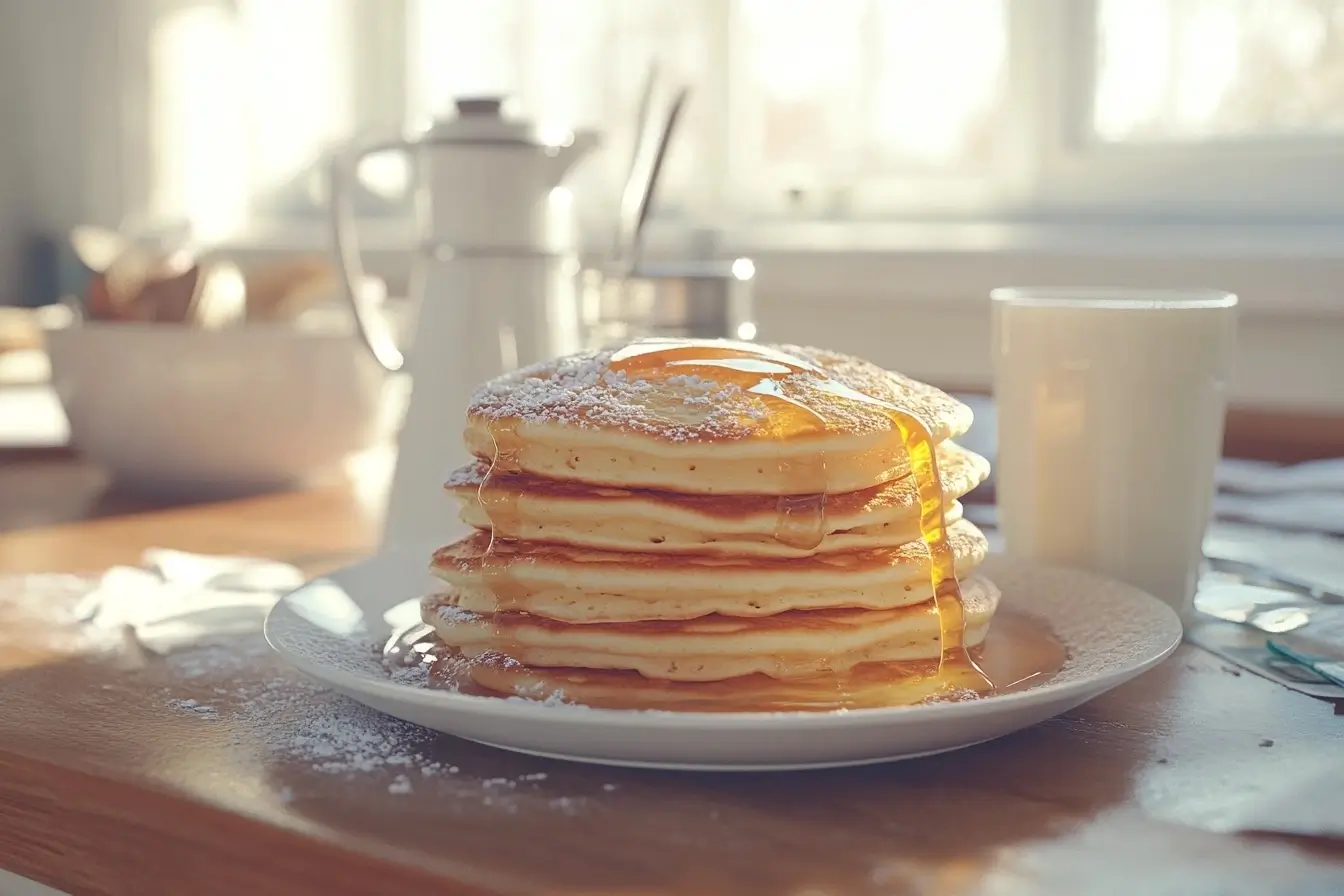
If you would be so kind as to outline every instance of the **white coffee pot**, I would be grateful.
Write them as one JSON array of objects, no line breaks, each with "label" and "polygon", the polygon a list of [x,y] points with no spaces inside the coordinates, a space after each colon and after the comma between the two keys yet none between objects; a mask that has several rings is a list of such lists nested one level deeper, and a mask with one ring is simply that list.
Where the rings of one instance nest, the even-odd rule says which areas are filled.
[{"label": "white coffee pot", "polygon": [[[330,167],[332,235],[345,295],[370,353],[390,373],[409,372],[412,382],[384,524],[384,543],[419,543],[446,536],[456,524],[456,508],[441,486],[448,472],[468,459],[462,441],[468,397],[481,382],[514,368],[577,350],[580,343],[576,290],[579,267],[571,194],[560,185],[569,172],[599,141],[597,133],[542,134],[529,122],[504,117],[499,98],[458,99],[455,116],[439,120],[417,135],[363,144],[340,155]],[[418,308],[406,345],[397,345],[387,321],[355,298],[363,276],[352,205],[355,172],[362,157],[391,150],[406,151],[413,161],[416,244],[406,247],[413,254],[411,296]]]}]

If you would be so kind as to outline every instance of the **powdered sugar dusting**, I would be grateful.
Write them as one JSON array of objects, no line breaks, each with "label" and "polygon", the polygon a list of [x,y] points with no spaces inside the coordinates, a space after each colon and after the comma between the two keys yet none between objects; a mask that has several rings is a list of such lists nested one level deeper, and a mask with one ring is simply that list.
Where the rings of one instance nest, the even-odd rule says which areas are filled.
[{"label": "powdered sugar dusting", "polygon": [[537,683],[533,685],[520,687],[520,692],[515,695],[503,698],[506,702],[523,703],[546,706],[566,706],[572,708],[589,708],[580,704],[571,703],[562,689],[550,689],[542,683]]},{"label": "powdered sugar dusting", "polygon": [[486,481],[490,466],[488,462],[477,461],[463,466],[452,471],[444,482],[444,487],[448,489],[471,487],[477,487]]},{"label": "powdered sugar dusting", "polygon": [[571,426],[609,428],[660,434],[678,441],[706,435],[725,437],[748,432],[741,418],[756,419],[764,413],[763,402],[733,384],[718,384],[694,376],[678,376],[658,384],[609,369],[614,351],[607,350],[564,357],[527,367],[481,385],[472,397],[468,415],[497,419],[516,419],[526,423],[558,423]]},{"label": "powdered sugar dusting", "polygon": [[[541,805],[564,814],[573,814],[589,805],[589,796],[547,792],[552,775],[528,766],[507,775],[498,774],[498,762],[490,762],[493,774],[473,775],[468,764],[491,752],[380,713],[276,666],[261,638],[245,638],[231,644],[178,651],[161,661],[169,681],[163,698],[167,709],[207,724],[228,726],[233,743],[260,749],[288,767],[295,765],[308,773],[352,779],[375,775],[390,796],[403,796],[431,786],[456,798],[475,795],[475,803],[512,813],[524,806]],[[278,791],[282,803],[303,797],[301,776]],[[180,694],[188,688],[193,696]]]},{"label": "powdered sugar dusting", "polygon": [[[485,383],[473,394],[468,413],[473,418],[518,420],[525,424],[554,424],[645,433],[673,441],[742,439],[759,433],[758,422],[773,411],[769,399],[733,383],[721,383],[700,375],[679,375],[651,381],[610,369],[613,349],[578,354],[529,366]],[[779,345],[766,348],[792,355],[821,368],[827,376],[860,393],[895,405],[935,424],[936,438],[944,438],[969,426],[970,410],[940,390],[853,357],[810,347]],[[871,405],[837,396],[818,387],[814,375],[802,373],[786,378],[791,393],[815,408],[830,427],[857,433],[891,430],[891,422]]]},{"label": "powdered sugar dusting", "polygon": [[484,618],[481,614],[449,604],[436,602],[434,613],[440,621],[450,625],[470,625],[482,622]]}]

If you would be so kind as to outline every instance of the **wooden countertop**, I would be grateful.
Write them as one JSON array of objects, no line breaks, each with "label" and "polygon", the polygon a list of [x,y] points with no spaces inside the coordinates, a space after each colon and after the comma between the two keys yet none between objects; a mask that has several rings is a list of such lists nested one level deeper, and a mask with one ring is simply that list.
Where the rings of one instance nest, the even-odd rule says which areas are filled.
[{"label": "wooden countertop", "polygon": [[[1331,704],[1300,696],[1187,647],[1149,674],[1063,717],[993,743],[938,757],[863,769],[816,773],[714,775],[615,770],[517,756],[442,736],[416,735],[417,751],[459,772],[415,781],[410,793],[393,792],[397,767],[329,772],[278,747],[296,722],[294,702],[266,719],[226,710],[203,719],[172,700],[227,701],[251,687],[289,688],[289,673],[262,651],[183,677],[181,664],[127,650],[81,656],[53,634],[48,610],[17,599],[14,576],[0,580],[0,866],[73,893],[140,894],[550,893],[620,894],[1079,893],[1344,893],[1344,847],[1320,841],[1211,833],[1289,765],[1338,752],[1344,725]],[[0,463],[0,573],[91,570],[135,560],[146,546],[266,555],[316,569],[341,565],[374,542],[377,505],[345,487],[191,507],[158,507],[137,499],[102,496],[100,479],[72,460],[38,458]]]}]

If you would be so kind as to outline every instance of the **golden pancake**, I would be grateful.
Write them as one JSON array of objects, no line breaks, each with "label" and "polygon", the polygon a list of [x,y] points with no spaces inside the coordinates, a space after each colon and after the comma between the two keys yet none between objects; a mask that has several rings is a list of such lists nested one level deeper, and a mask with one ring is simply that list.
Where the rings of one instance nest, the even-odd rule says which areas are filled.
[{"label": "golden pancake", "polygon": [[975,696],[982,683],[973,669],[961,663],[940,669],[938,660],[861,664],[842,675],[824,675],[781,681],[759,673],[715,681],[675,681],[654,679],[626,670],[527,666],[501,653],[487,652],[468,659],[455,651],[441,656],[431,673],[436,684],[486,696],[511,696],[537,701],[573,704],[597,708],[694,712],[739,712],[828,711],[913,705],[937,699],[961,699]]},{"label": "golden pancake", "polygon": [[[714,681],[757,674],[783,680],[842,674],[863,663],[937,660],[942,651],[938,613],[933,601],[885,610],[852,609],[793,611],[749,619],[716,615],[687,620],[572,624],[516,612],[480,614],[464,610],[435,595],[422,602],[422,618],[434,627],[443,642],[469,658],[495,651],[528,666],[631,670],[653,679],[677,681]],[[963,584],[966,647],[982,642],[999,599],[999,591],[985,579],[971,577]]]},{"label": "golden pancake", "polygon": [[[451,473],[445,487],[461,501],[463,522],[509,539],[558,543],[586,548],[664,554],[692,553],[743,556],[786,557],[897,546],[920,538],[917,488],[909,476],[863,491],[829,495],[824,502],[824,538],[813,550],[778,541],[779,499],[771,496],[692,495],[614,488],[545,479],[521,474],[489,473],[489,462],[477,461]],[[960,520],[962,507],[954,500],[970,491],[988,477],[989,465],[985,459],[949,441],[937,447],[947,522]],[[509,506],[510,510],[491,519],[481,491],[489,507]]]},{"label": "golden pancake", "polygon": [[[850,356],[814,348],[758,345],[717,340],[654,340],[611,351],[583,353],[527,367],[486,383],[471,399],[465,440],[472,453],[487,460],[506,455],[510,470],[548,479],[696,494],[787,495],[860,491],[906,475],[911,466],[893,417],[893,408],[919,418],[937,443],[964,432],[973,421],[970,409],[944,392]],[[643,367],[642,358],[659,358]]]},{"label": "golden pancake", "polygon": [[[519,611],[561,621],[580,623],[686,619],[713,614],[763,618],[782,611],[839,608],[888,609],[931,600],[932,595],[927,549],[917,540],[897,547],[789,558],[670,555],[601,551],[525,542],[497,542],[491,554],[491,535],[480,531],[436,551],[430,571],[453,586],[454,599],[461,608],[475,612]],[[948,527],[958,576],[968,573],[988,555],[987,539],[971,522],[963,520]]]}]

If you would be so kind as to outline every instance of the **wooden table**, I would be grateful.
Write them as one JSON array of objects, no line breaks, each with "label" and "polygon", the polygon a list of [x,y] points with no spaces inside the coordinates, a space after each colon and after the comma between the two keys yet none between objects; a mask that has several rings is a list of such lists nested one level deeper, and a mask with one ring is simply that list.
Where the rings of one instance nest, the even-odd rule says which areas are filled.
[{"label": "wooden table", "polygon": [[[216,694],[288,674],[269,657],[185,680],[169,661],[124,650],[89,657],[53,644],[44,611],[11,599],[0,608],[0,866],[74,893],[154,894],[537,893],[633,894],[1066,893],[1344,893],[1344,848],[1326,842],[1214,833],[1245,800],[1272,784],[1286,766],[1340,751],[1344,725],[1330,704],[1302,697],[1187,647],[1158,669],[1066,716],[990,744],[926,760],[826,773],[712,775],[624,771],[526,758],[426,733],[422,752],[459,772],[414,780],[411,793],[390,793],[398,768],[332,774],[274,748],[292,719],[201,718],[170,706],[171,699],[221,700]],[[146,509],[137,499],[100,497],[100,480],[71,460],[0,461],[0,573],[93,569],[135,560],[145,546],[270,555],[315,569],[339,564],[373,543],[376,506],[343,487],[195,507]]]}]

